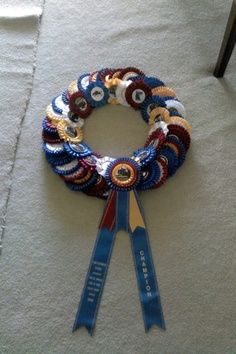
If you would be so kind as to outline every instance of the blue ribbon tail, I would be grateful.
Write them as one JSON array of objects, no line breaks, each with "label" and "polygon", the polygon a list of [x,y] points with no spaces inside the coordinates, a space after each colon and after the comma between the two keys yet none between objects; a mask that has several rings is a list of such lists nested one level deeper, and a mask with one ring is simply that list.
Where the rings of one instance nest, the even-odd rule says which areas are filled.
[{"label": "blue ribbon tail", "polygon": [[133,190],[129,192],[125,191],[112,191],[109,196],[99,228],[99,230],[91,259],[80,302],[73,328],[74,331],[83,326],[86,328],[91,335],[93,334],[98,310],[105,282],[116,233],[122,229],[128,232],[130,237],[135,267],[145,328],[146,332],[155,324],[165,330],[165,325],[155,271],[150,248],[148,235],[145,224],[143,215],[136,191]]},{"label": "blue ribbon tail", "polygon": [[165,330],[165,323],[161,304],[160,293],[158,287],[149,241],[148,232],[147,232],[143,215],[136,191],[130,191],[129,210],[129,231],[137,279],[139,289],[139,293],[143,316],[145,329],[146,333],[154,324]]},{"label": "blue ribbon tail", "polygon": [[117,195],[116,202],[116,229],[117,233],[119,230],[124,230],[128,232],[129,228],[129,222],[128,224],[129,214],[129,192],[125,191],[118,191],[116,195]]},{"label": "blue ribbon tail", "polygon": [[99,230],[94,248],[85,282],[79,306],[73,327],[73,332],[83,326],[87,329],[91,336],[94,330],[97,314],[101,298],[104,286],[108,268],[115,237],[115,210],[116,194],[111,191],[99,228]]}]

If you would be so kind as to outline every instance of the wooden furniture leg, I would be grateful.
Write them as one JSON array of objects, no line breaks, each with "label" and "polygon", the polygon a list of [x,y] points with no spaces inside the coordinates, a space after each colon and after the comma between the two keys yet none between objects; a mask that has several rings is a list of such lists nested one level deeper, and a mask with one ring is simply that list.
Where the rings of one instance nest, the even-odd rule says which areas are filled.
[{"label": "wooden furniture leg", "polygon": [[234,47],[236,40],[236,0],[233,0],[233,1],[230,13],[225,32],[222,43],[217,62],[214,72],[214,76],[219,77],[223,77],[226,67],[228,63]]}]

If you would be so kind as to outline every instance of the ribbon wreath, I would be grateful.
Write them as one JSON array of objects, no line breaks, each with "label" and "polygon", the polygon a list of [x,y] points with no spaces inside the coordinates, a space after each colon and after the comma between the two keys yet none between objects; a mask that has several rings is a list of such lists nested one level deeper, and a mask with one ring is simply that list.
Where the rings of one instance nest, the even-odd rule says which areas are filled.
[{"label": "ribbon wreath", "polygon": [[[72,82],[66,90],[52,100],[46,111],[46,116],[43,121],[43,148],[47,161],[51,164],[53,171],[60,176],[71,190],[78,191],[107,200],[90,263],[74,325],[73,331],[84,325],[92,336],[94,330],[96,319],[105,282],[115,237],[119,230],[125,230],[130,236],[145,330],[147,331],[155,324],[165,330],[165,324],[146,226],[137,191],[157,188],[165,182],[168,176],[172,176],[182,164],[190,144],[191,127],[185,118],[185,109],[173,90],[165,85],[160,79],[144,75],[142,71],[136,68],[130,67],[123,69],[112,69],[108,68],[79,76],[77,80]],[[110,156],[102,156],[91,149],[83,140],[83,126],[86,118],[90,115],[94,108],[103,106],[107,103],[130,106],[141,111],[142,118],[149,124],[150,128],[147,139],[143,147],[134,151],[130,157],[114,158]]]}]

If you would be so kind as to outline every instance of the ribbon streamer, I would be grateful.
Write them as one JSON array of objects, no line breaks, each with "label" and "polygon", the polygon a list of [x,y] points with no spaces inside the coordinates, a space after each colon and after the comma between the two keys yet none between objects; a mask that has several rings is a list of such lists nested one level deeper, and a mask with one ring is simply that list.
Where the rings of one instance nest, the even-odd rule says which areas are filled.
[{"label": "ribbon streamer", "polygon": [[129,233],[130,237],[137,279],[145,329],[146,332],[155,324],[165,330],[165,325],[157,282],[149,242],[148,234],[146,229],[143,215],[138,198],[137,192],[133,190],[129,192],[125,191],[111,191],[99,226],[99,230],[91,259],[87,275],[78,310],[72,331],[84,326],[92,336],[94,330],[98,310],[104,286],[115,237],[118,231],[123,229]]}]

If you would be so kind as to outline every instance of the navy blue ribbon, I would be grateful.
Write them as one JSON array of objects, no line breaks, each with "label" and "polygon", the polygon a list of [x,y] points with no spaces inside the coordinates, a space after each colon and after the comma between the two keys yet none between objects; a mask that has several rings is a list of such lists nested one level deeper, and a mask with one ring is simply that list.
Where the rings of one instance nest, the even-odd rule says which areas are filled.
[{"label": "navy blue ribbon", "polygon": [[116,201],[114,199],[115,195],[113,191],[109,197],[100,226],[90,263],[78,310],[73,327],[73,331],[84,325],[92,336],[95,325],[98,310],[104,286],[112,250],[116,232],[114,226],[115,222],[110,205]]},{"label": "navy blue ribbon", "polygon": [[138,226],[132,231],[131,224],[129,230],[129,231],[136,274],[139,290],[140,301],[141,303],[145,330],[147,333],[154,324],[165,330],[165,323],[161,304],[160,293],[158,287],[154,264],[153,263],[152,255],[149,242],[149,237],[145,225],[142,209],[140,205],[136,191],[134,191],[135,198],[138,206],[140,214],[142,218],[144,226]]},{"label": "navy blue ribbon", "polygon": [[144,322],[145,329],[146,333],[153,325],[157,325],[165,330],[165,325],[157,282],[145,223],[136,191],[126,192],[118,192],[112,191],[110,195],[99,227],[99,231],[97,237],[90,263],[76,318],[74,324],[73,331],[84,325],[92,336],[94,330],[98,310],[104,286],[112,250],[115,238],[117,232],[122,229],[128,232],[130,237],[135,267]]}]

